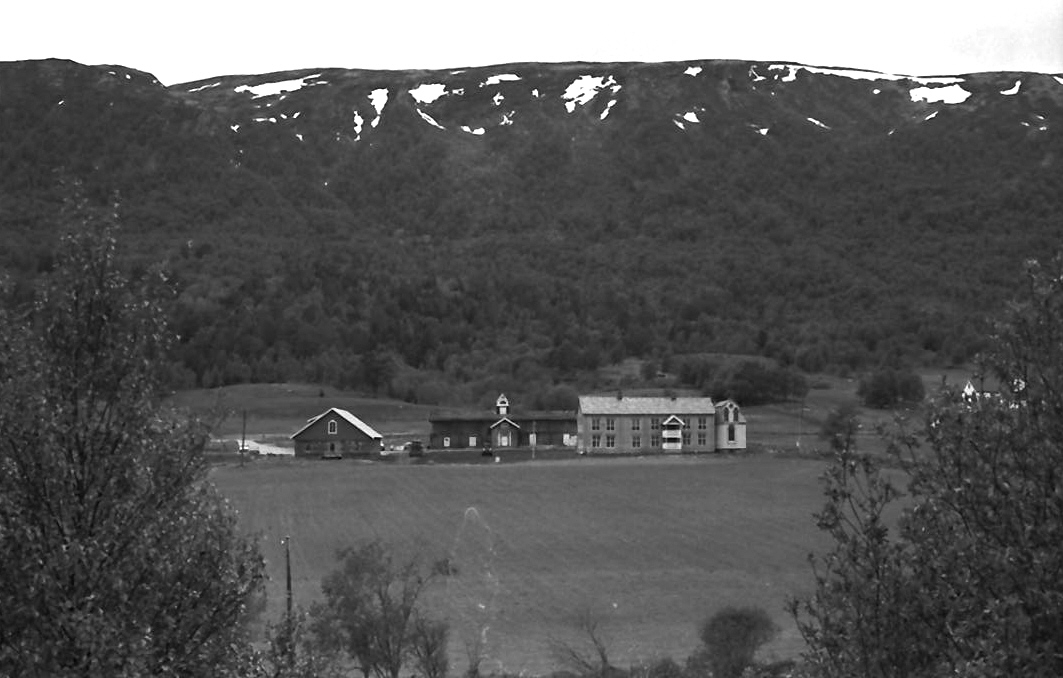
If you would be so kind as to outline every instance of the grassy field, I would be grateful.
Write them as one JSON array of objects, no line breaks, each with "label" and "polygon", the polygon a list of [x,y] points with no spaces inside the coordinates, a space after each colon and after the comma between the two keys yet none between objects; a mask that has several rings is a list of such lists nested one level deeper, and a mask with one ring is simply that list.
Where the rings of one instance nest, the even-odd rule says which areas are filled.
[{"label": "grassy field", "polygon": [[[320,578],[334,566],[335,549],[377,536],[405,552],[420,551],[429,563],[447,556],[457,565],[459,574],[436,581],[428,599],[431,609],[452,623],[451,659],[457,673],[466,667],[466,647],[485,634],[486,670],[541,674],[561,668],[550,652],[551,641],[580,642],[570,620],[585,608],[599,618],[614,662],[623,666],[668,655],[681,662],[697,647],[697,625],[725,605],[759,605],[770,613],[782,631],[765,649],[765,658],[788,658],[800,653],[802,642],[784,607],[788,597],[809,591],[812,579],[807,554],[827,547],[811,516],[824,503],[818,478],[824,467],[813,452],[825,448],[817,433],[827,415],[839,405],[857,403],[855,380],[818,375],[804,400],[745,409],[751,453],[742,456],[662,457],[607,459],[571,458],[571,453],[542,453],[536,463],[508,463],[530,455],[511,454],[499,465],[474,455],[456,464],[426,464],[304,460],[263,457],[245,465],[221,464],[211,472],[217,485],[239,510],[242,528],[260,534],[269,566],[269,615],[276,620],[284,607],[282,537],[291,535],[296,604],[305,607],[318,595]],[[388,445],[428,436],[430,408],[309,385],[242,385],[177,394],[174,404],[201,412],[228,413],[217,433],[239,438],[246,411],[249,440],[283,444],[308,418],[333,405],[349,409],[383,434]],[[856,443],[867,452],[884,449],[874,426],[891,421],[896,413],[861,409],[862,430]],[[964,371],[924,373],[928,394],[943,382],[963,384]],[[917,420],[919,411],[901,413]]]},{"label": "grassy field", "polygon": [[764,454],[740,456],[664,457],[466,465],[419,465],[276,458],[214,468],[213,481],[239,511],[242,528],[259,533],[269,565],[269,616],[277,618],[283,608],[284,560],[281,539],[290,534],[296,605],[307,607],[318,594],[321,576],[333,568],[336,548],[377,536],[403,552],[421,551],[429,562],[449,556],[459,573],[436,581],[428,598],[431,609],[452,623],[451,661],[456,673],[466,667],[465,647],[485,633],[486,670],[541,674],[559,668],[549,649],[551,641],[580,642],[570,623],[576,613],[586,608],[599,618],[614,662],[622,666],[668,655],[681,662],[697,647],[696,627],[703,619],[725,605],[761,605],[782,629],[765,651],[765,658],[795,656],[803,644],[783,606],[789,596],[809,591],[812,580],[807,553],[826,546],[810,515],[822,505],[821,462]]}]

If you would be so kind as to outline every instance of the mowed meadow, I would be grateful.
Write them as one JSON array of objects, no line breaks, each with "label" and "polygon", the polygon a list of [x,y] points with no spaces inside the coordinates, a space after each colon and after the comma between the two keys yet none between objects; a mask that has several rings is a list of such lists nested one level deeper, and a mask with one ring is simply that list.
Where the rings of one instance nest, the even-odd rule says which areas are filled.
[{"label": "mowed meadow", "polygon": [[794,657],[803,643],[784,606],[789,597],[809,592],[813,581],[807,554],[829,547],[811,515],[822,506],[821,461],[765,454],[606,459],[589,458],[525,463],[427,465],[276,458],[219,466],[212,471],[212,480],[238,511],[241,528],[260,535],[270,574],[268,617],[279,620],[285,605],[285,562],[282,538],[290,535],[294,602],[305,610],[320,594],[320,578],[334,567],[336,549],[378,537],[400,553],[419,553],[428,565],[449,557],[457,573],[436,578],[425,601],[430,612],[451,622],[451,672],[464,671],[468,648],[483,645],[483,671],[540,674],[563,668],[550,650],[557,641],[579,647],[584,640],[572,622],[584,610],[595,616],[614,665],[624,666],[667,656],[681,662],[698,647],[698,623],[726,605],[764,607],[781,631],[764,649],[764,658]]}]

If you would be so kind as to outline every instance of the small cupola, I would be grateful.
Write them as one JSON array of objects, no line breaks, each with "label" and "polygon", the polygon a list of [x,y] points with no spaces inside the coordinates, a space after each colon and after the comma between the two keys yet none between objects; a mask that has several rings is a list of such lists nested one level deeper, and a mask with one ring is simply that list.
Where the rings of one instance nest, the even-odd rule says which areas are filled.
[{"label": "small cupola", "polygon": [[500,416],[504,416],[508,414],[509,406],[509,402],[504,394],[500,394],[496,402],[496,414]]}]

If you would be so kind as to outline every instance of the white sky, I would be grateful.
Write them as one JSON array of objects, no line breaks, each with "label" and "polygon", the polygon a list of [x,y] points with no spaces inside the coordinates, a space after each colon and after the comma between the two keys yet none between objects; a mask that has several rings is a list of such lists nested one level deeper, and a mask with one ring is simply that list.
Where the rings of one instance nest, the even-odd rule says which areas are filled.
[{"label": "white sky", "polygon": [[237,3],[227,0],[187,0],[163,3],[128,0],[18,0],[3,10],[0,25],[0,61],[64,57],[85,64],[118,64],[150,72],[166,85],[229,74],[251,74],[302,68],[444,69],[525,61],[675,61],[725,58],[800,62],[812,65],[860,68],[915,76],[1005,70],[1063,73],[1063,0],[763,0],[759,2],[662,0],[637,3],[593,0],[457,1],[386,0]]}]

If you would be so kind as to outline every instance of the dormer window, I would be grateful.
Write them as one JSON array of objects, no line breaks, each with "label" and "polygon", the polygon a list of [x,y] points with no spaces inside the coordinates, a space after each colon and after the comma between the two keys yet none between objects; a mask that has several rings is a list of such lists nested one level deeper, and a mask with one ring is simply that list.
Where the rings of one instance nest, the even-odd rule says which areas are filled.
[{"label": "dormer window", "polygon": [[338,425],[337,421],[333,419],[334,420],[329,420],[327,426],[327,430],[329,435],[336,435],[338,432]]}]

